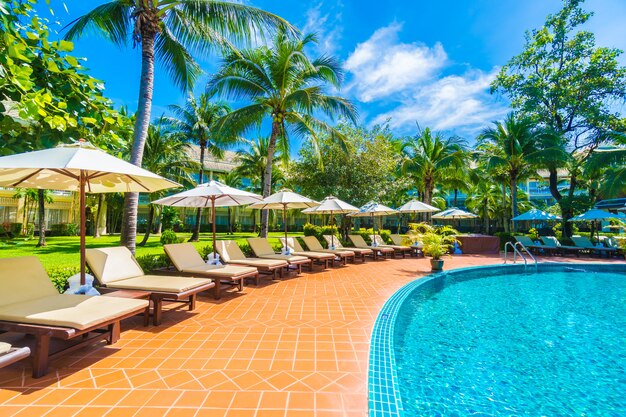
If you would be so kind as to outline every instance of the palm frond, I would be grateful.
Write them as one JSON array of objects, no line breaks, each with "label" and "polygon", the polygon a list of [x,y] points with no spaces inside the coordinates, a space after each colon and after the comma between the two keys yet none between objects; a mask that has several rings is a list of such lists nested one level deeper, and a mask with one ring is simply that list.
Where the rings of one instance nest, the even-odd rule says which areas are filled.
[{"label": "palm frond", "polygon": [[98,6],[84,15],[74,20],[62,29],[70,28],[65,35],[65,39],[72,40],[83,35],[87,30],[94,30],[100,32],[108,39],[118,46],[125,46],[130,38],[128,29],[132,27],[132,9],[134,6],[132,0],[114,0]]},{"label": "palm frond", "polygon": [[155,54],[161,61],[165,63],[163,66],[174,83],[182,89],[187,90],[191,88],[202,71],[191,55],[181,43],[174,37],[167,27],[164,27],[155,40]]}]

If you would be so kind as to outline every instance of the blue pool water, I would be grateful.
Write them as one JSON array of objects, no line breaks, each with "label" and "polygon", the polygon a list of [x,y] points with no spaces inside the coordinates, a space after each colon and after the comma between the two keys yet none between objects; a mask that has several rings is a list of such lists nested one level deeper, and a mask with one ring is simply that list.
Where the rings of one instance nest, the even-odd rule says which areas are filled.
[{"label": "blue pool water", "polygon": [[405,416],[626,416],[626,274],[622,272],[601,272],[568,270],[563,267],[534,274],[474,272],[431,280],[409,293],[398,308],[394,326],[391,347],[394,353],[397,384]]}]

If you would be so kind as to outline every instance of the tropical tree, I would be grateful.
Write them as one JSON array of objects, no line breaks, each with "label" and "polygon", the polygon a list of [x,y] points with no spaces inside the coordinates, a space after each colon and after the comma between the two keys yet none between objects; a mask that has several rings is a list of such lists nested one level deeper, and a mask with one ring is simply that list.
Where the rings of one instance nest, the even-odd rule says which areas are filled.
[{"label": "tropical tree", "polygon": [[426,128],[416,135],[408,139],[403,146],[403,159],[401,163],[401,173],[411,175],[418,180],[418,189],[422,191],[424,202],[428,204],[432,203],[433,192],[438,185],[443,185],[452,170],[463,168],[467,157],[464,146],[465,142],[457,137],[444,138],[442,134],[432,132],[430,128]]},{"label": "tropical tree", "polygon": [[[323,114],[329,118],[344,117],[354,122],[358,114],[352,103],[344,98],[328,94],[326,87],[340,87],[343,77],[343,72],[338,61],[329,55],[310,59],[305,50],[317,41],[314,35],[307,35],[299,39],[290,39],[284,31],[280,31],[270,46],[231,52],[225,57],[221,68],[209,83],[208,88],[232,98],[249,100],[252,104],[237,109],[222,118],[219,123],[220,129],[231,136],[237,136],[254,128],[260,128],[265,119],[272,125],[268,144],[266,165],[263,177],[263,197],[270,194],[274,156],[278,143],[285,152],[283,157],[288,157],[290,136],[307,137],[317,144],[319,132],[324,132],[343,142],[343,135],[316,115]],[[266,236],[268,229],[268,210],[263,210],[261,236]]]},{"label": "tropical tree", "polygon": [[513,108],[525,116],[531,117],[534,122],[557,133],[561,141],[560,146],[576,158],[568,165],[569,187],[564,190],[558,186],[559,167],[547,162],[544,167],[549,170],[550,192],[561,208],[565,236],[570,237],[572,223],[566,221],[574,215],[578,176],[587,160],[604,141],[608,131],[626,132],[626,120],[614,104],[623,101],[626,96],[626,67],[620,65],[618,59],[622,51],[614,48],[598,47],[593,33],[582,29],[593,15],[581,9],[582,0],[563,0],[563,7],[557,13],[548,15],[542,28],[527,32],[524,50],[506,64],[492,84],[492,91],[506,94],[510,99]]},{"label": "tropical tree", "polygon": [[[194,184],[191,174],[197,170],[199,165],[191,156],[189,142],[183,137],[170,130],[166,119],[162,117],[154,124],[149,126],[144,155],[142,162],[142,167],[154,173],[166,177],[175,181],[186,187],[192,187]],[[156,212],[156,208],[154,204],[150,204],[145,234],[142,241],[138,246],[144,246],[147,242],[151,233]],[[150,199],[154,200],[164,196],[164,190],[150,194]]]},{"label": "tropical tree", "polygon": [[[112,0],[96,7],[71,23],[65,39],[73,39],[82,35],[89,30],[95,30],[118,46],[126,46],[131,38],[134,46],[140,46],[142,61],[138,105],[130,162],[141,167],[144,149],[151,117],[155,60],[157,59],[176,85],[185,90],[190,90],[201,71],[192,54],[206,55],[216,47],[228,47],[231,41],[237,42],[246,41],[277,27],[295,31],[286,21],[275,15],[238,2],[215,0]],[[127,193],[125,200],[123,231],[121,241],[134,253],[136,237],[138,193]]]},{"label": "tropical tree", "polygon": [[541,146],[542,138],[549,135],[545,130],[535,128],[534,123],[529,119],[518,118],[511,112],[503,121],[494,122],[494,126],[484,129],[478,138],[479,150],[481,145],[489,144],[489,152],[484,152],[488,169],[500,169],[506,174],[511,194],[511,216],[516,217],[519,213],[517,203],[518,185],[520,180],[525,179],[535,173],[537,168],[545,161],[565,161],[569,155],[559,146],[545,148]]},{"label": "tropical tree", "polygon": [[[594,153],[588,160],[585,166],[584,175],[587,178],[591,177],[595,179],[602,196],[605,198],[613,198],[626,195],[626,134],[615,132],[611,132],[612,146],[597,149]],[[597,180],[598,175],[601,175],[601,180]]]},{"label": "tropical tree", "polygon": [[[226,185],[235,188],[240,188],[242,184],[242,179],[237,170],[233,170],[226,173],[221,176],[220,181]],[[228,222],[227,226],[228,234],[232,235],[234,231],[233,224],[233,213],[235,217],[237,214],[237,207],[227,206],[227,214]]]},{"label": "tropical tree", "polygon": [[481,216],[483,225],[483,233],[488,234],[490,233],[490,220],[496,218],[500,206],[501,192],[500,187],[496,184],[490,181],[484,179],[489,177],[486,175],[471,188],[465,203],[469,210]]},{"label": "tropical tree", "polygon": [[[200,165],[197,183],[203,183],[205,153],[207,152],[220,159],[224,157],[224,150],[233,145],[237,138],[226,138],[215,134],[215,122],[230,111],[228,104],[221,102],[212,102],[208,93],[203,93],[197,99],[190,93],[185,106],[173,105],[169,107],[175,117],[168,119],[174,129],[190,141],[198,144],[200,148],[200,155],[199,159]],[[195,224],[190,241],[198,241],[201,223],[201,216],[202,208],[197,208]]]},{"label": "tropical tree", "polygon": [[[237,151],[237,156],[238,166],[236,170],[238,175],[243,178],[250,180],[250,191],[257,193],[262,193],[268,157],[269,138],[265,137],[259,137],[256,141],[244,140],[247,147]],[[279,147],[274,152],[272,172],[273,180],[271,192],[275,189],[276,184],[279,183],[283,176],[279,163],[282,158],[283,150]]]}]

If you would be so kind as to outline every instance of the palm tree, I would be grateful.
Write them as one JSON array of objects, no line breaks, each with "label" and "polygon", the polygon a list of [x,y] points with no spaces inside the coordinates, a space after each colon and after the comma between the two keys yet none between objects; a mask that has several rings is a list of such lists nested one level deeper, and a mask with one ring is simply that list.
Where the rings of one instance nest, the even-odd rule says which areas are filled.
[{"label": "palm tree", "polygon": [[[200,148],[200,165],[197,184],[203,183],[205,153],[207,152],[220,159],[224,157],[224,150],[235,142],[236,138],[233,140],[219,136],[214,133],[216,120],[225,115],[230,111],[230,107],[226,103],[220,102],[212,102],[209,95],[203,92],[197,100],[191,93],[185,105],[186,106],[173,105],[169,107],[176,117],[168,119],[173,127],[190,141],[197,143]],[[201,222],[201,217],[202,209],[198,208],[196,214],[196,220],[192,235],[188,241],[197,241],[199,237]]]},{"label": "palm tree", "polygon": [[596,149],[592,155],[587,161],[585,168],[585,172],[586,176],[592,176],[592,173],[600,171],[603,173],[603,179],[600,190],[604,198],[613,198],[622,195],[626,193],[626,134],[616,132],[612,132],[609,136],[615,147]]},{"label": "palm tree", "polygon": [[465,203],[468,209],[480,215],[483,221],[483,232],[486,234],[490,234],[490,220],[496,217],[500,205],[501,193],[500,188],[497,184],[484,179],[489,177],[483,171],[484,176],[470,189],[470,194],[467,198]]},{"label": "palm tree", "polygon": [[502,122],[494,122],[494,126],[485,129],[478,137],[479,148],[487,144],[491,145],[489,148],[490,152],[486,156],[486,162],[489,169],[502,169],[506,174],[511,192],[511,215],[515,218],[519,213],[517,199],[519,181],[532,175],[543,162],[563,159],[567,157],[564,151],[558,147],[542,147],[542,137],[550,134],[544,130],[534,127],[534,123],[528,119],[518,118],[511,112]]},{"label": "palm tree", "polygon": [[[198,169],[199,164],[190,157],[190,144],[184,138],[168,129],[166,118],[161,117],[155,124],[149,126],[142,167],[157,174],[171,179],[187,187],[193,185],[193,180],[190,174]],[[146,230],[142,241],[138,246],[144,246],[147,242],[150,235],[154,220],[156,208],[153,204],[150,204]],[[164,191],[149,194],[152,201],[163,196]]]},{"label": "palm tree", "polygon": [[[220,179],[222,183],[231,187],[236,188],[240,188],[242,184],[242,179],[237,170],[233,170],[229,172],[222,175]],[[227,209],[228,223],[228,234],[233,234],[233,207],[228,205]],[[237,208],[235,207],[234,215],[237,216]]]},{"label": "palm tree", "polygon": [[[277,27],[296,32],[284,19],[275,15],[238,2],[214,0],[110,0],[71,22],[65,38],[70,40],[80,36],[89,30],[95,30],[118,46],[125,46],[132,37],[134,47],[140,45],[142,61],[138,105],[130,162],[141,167],[144,149],[151,117],[151,110],[154,81],[155,57],[177,85],[185,91],[191,88],[202,70],[192,57],[192,52],[205,55],[215,47],[226,47],[230,45],[229,39],[236,42],[246,41]],[[121,240],[134,253],[136,237],[136,225],[138,201],[138,193],[126,193],[124,212],[125,218]]]},{"label": "palm tree", "polygon": [[457,137],[444,138],[440,133],[433,133],[428,127],[404,143],[402,149],[404,157],[401,163],[401,170],[403,174],[411,174],[420,180],[419,188],[423,193],[424,203],[431,204],[435,187],[444,184],[447,178],[454,169],[460,169],[465,165],[466,155],[463,140]]},{"label": "palm tree", "polygon": [[[237,136],[253,128],[261,126],[264,120],[268,119],[271,124],[271,132],[268,144],[266,165],[264,171],[262,193],[265,198],[270,194],[274,156],[278,143],[283,147],[284,157],[288,157],[290,135],[299,136],[306,136],[316,144],[318,140],[318,132],[325,132],[335,139],[343,142],[343,134],[316,116],[321,113],[333,120],[337,116],[348,118],[354,122],[357,116],[356,110],[352,103],[344,98],[327,94],[325,90],[328,86],[339,88],[343,78],[343,73],[339,63],[334,57],[324,56],[311,59],[307,55],[305,49],[317,41],[314,35],[307,35],[300,39],[292,40],[282,31],[277,34],[272,45],[230,53],[224,59],[222,67],[209,83],[208,88],[212,91],[217,91],[232,98],[250,100],[252,104],[237,109],[222,118],[219,124],[220,128],[232,136]],[[268,211],[263,210],[261,236],[266,236],[268,229]]]}]

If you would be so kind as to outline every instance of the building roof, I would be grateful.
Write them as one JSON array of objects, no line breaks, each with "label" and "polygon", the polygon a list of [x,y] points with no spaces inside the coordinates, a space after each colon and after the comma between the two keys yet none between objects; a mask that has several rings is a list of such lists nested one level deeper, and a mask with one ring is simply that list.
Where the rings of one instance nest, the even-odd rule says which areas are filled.
[{"label": "building roof", "polygon": [[[224,153],[224,158],[220,159],[209,153],[205,154],[204,166],[204,170],[215,172],[227,173],[233,170],[239,166],[236,152],[226,150]],[[198,162],[200,158],[200,147],[197,145],[191,145],[190,150],[190,156]]]},{"label": "building roof", "polygon": [[600,209],[609,210],[613,210],[622,208],[626,207],[626,198],[617,198],[615,199],[608,199],[600,201],[595,204],[595,208]]}]

